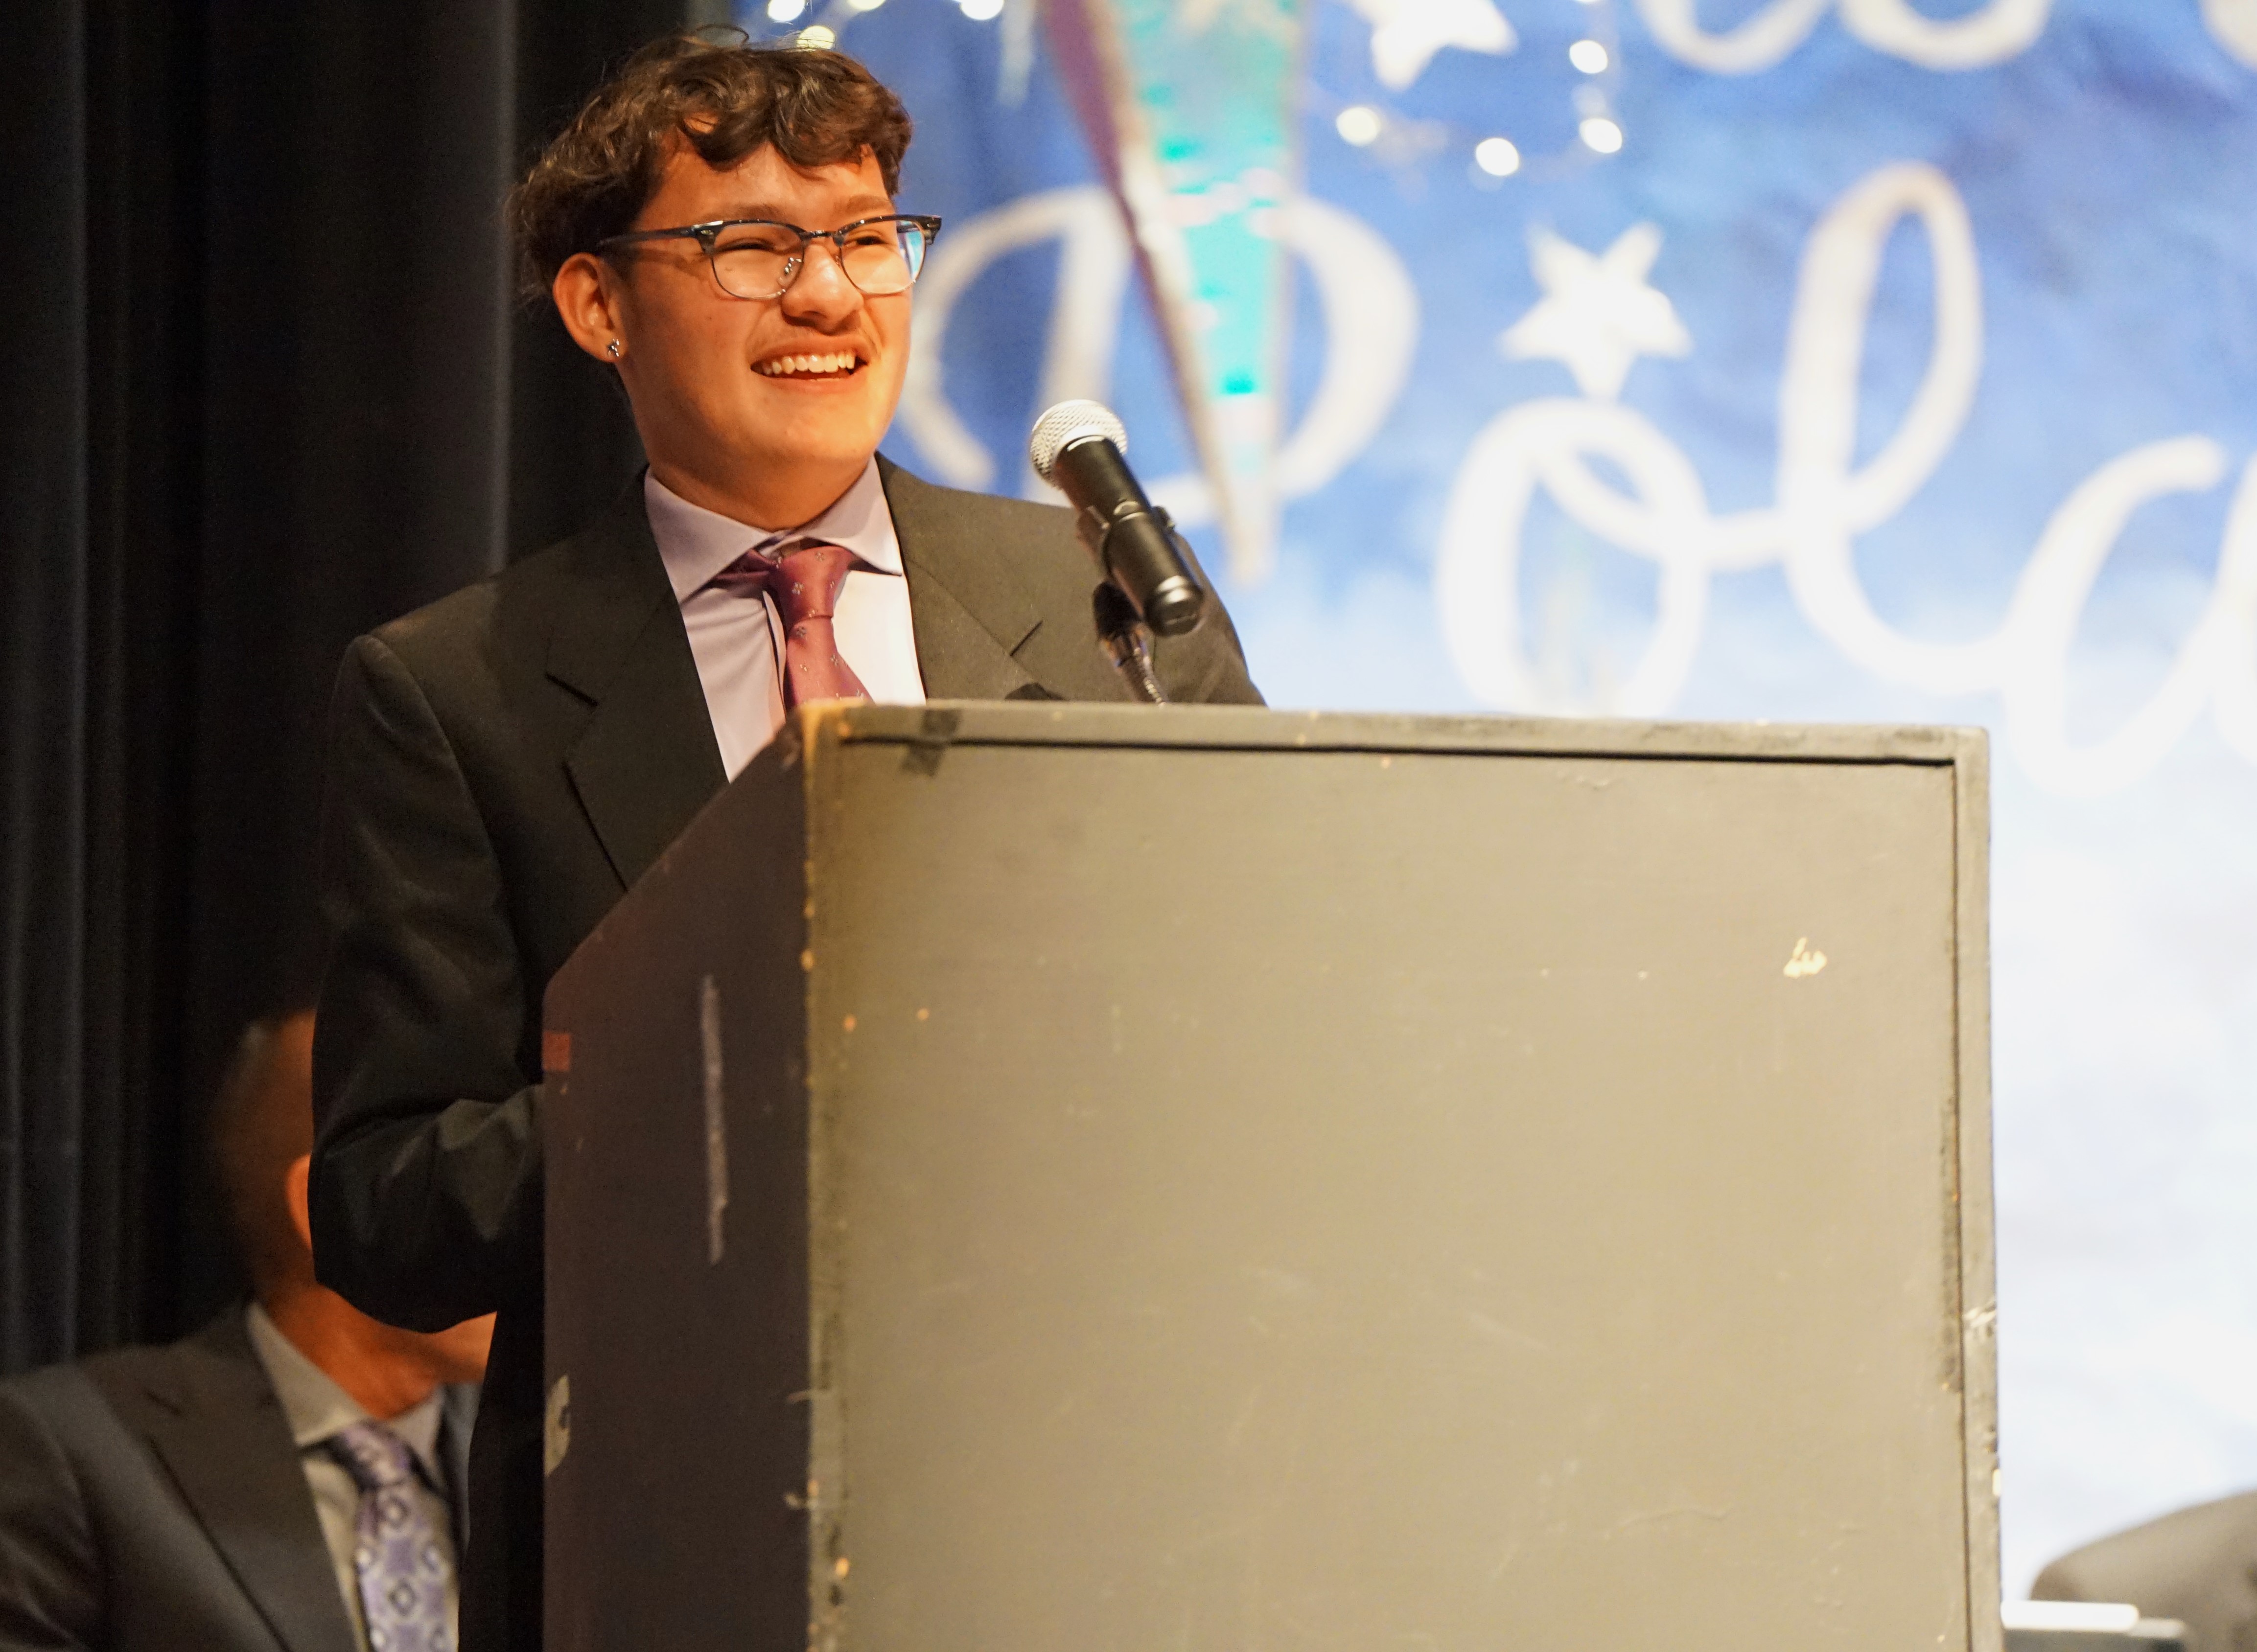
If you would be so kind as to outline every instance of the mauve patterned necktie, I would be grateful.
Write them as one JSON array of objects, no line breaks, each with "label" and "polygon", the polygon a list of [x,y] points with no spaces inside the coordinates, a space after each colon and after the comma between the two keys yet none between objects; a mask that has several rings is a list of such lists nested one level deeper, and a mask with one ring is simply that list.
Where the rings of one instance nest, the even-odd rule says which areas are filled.
[{"label": "mauve patterned necktie", "polygon": [[785,627],[784,702],[787,709],[819,701],[868,697],[866,688],[839,653],[833,623],[838,600],[854,558],[845,548],[816,540],[771,540],[738,558],[710,582],[740,597],[765,593],[775,601]]},{"label": "mauve patterned necktie", "polygon": [[411,1449],[393,1430],[373,1420],[351,1424],[325,1443],[360,1487],[354,1557],[371,1652],[453,1652],[454,1638],[448,1609],[446,1586],[451,1565],[442,1541],[414,1488],[416,1472]]}]

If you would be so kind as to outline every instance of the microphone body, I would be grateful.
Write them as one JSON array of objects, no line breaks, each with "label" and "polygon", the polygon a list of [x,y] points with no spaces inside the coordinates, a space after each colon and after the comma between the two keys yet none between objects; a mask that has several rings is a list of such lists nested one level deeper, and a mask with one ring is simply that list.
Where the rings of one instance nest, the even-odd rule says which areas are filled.
[{"label": "microphone body", "polygon": [[1029,452],[1038,475],[1064,491],[1077,512],[1077,531],[1107,576],[1128,598],[1143,624],[1159,636],[1178,636],[1194,628],[1202,615],[1206,594],[1180,554],[1168,515],[1150,504],[1122,456],[1125,434],[1116,418],[1098,404],[1084,401],[1058,404],[1037,420]]}]

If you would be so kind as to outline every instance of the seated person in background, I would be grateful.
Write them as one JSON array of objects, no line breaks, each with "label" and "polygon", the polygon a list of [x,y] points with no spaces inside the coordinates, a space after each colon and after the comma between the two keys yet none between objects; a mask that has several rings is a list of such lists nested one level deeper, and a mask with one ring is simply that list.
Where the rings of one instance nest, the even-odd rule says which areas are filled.
[{"label": "seated person in background", "polygon": [[2176,1619],[2186,1625],[2185,1652],[2257,1652],[2257,1493],[2250,1493],[2180,1510],[2075,1550],[2047,1565],[2032,1588],[2033,1599],[2122,1603],[2134,1606],[2148,1619]]},{"label": "seated person in background", "polygon": [[232,1652],[451,1652],[466,1443],[491,1331],[491,1317],[429,1335],[398,1331],[369,1318],[314,1280],[306,1204],[311,1139],[311,1014],[298,1014],[248,1029],[212,1111],[212,1165],[256,1297],[177,1345],[122,1350],[0,1382],[0,1648]]}]

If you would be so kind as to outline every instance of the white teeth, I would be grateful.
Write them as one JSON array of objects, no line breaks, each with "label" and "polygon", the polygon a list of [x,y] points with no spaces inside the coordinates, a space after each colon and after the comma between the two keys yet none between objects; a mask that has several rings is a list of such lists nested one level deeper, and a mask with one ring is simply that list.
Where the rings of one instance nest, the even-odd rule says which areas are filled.
[{"label": "white teeth", "polygon": [[755,370],[766,376],[775,377],[802,373],[840,372],[853,371],[859,358],[853,351],[817,354],[798,354],[775,358],[759,364]]}]

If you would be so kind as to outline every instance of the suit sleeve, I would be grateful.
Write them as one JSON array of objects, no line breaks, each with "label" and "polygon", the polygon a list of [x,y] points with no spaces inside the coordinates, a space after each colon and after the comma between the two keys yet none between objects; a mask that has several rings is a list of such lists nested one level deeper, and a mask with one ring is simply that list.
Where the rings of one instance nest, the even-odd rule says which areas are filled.
[{"label": "suit sleeve", "polygon": [[536,1084],[527,1084],[528,1013],[523,967],[493,844],[441,720],[407,665],[377,638],[362,637],[347,653],[332,701],[322,826],[321,896],[333,944],[318,1011],[315,1065],[318,1130],[310,1194],[317,1275],[372,1317],[412,1329],[434,1330],[537,1297],[541,1274],[541,1178]]},{"label": "suit sleeve", "polygon": [[1263,698],[1250,679],[1239,638],[1214,585],[1187,543],[1178,540],[1194,574],[1209,592],[1208,610],[1195,630],[1178,639],[1155,639],[1152,653],[1155,670],[1171,700],[1179,703],[1264,704]]},{"label": "suit sleeve", "polygon": [[100,1646],[103,1634],[103,1575],[99,1553],[76,1475],[39,1409],[12,1384],[0,1389],[0,1652],[50,1652]]}]

